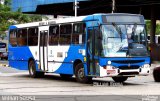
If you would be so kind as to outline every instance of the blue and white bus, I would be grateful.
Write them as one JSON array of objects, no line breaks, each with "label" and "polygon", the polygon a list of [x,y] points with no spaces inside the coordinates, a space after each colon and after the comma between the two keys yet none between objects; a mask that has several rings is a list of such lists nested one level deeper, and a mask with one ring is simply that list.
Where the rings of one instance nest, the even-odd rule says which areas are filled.
[{"label": "blue and white bus", "polygon": [[150,73],[150,57],[149,53],[147,49],[147,37],[144,18],[142,15],[132,14],[114,13],[116,14],[96,14],[84,16],[69,18],[37,22],[15,25],[11,25],[9,28],[9,44],[8,48],[9,54],[8,61],[9,59],[9,66],[22,70],[29,70],[30,77],[35,77],[42,76],[46,73],[57,73],[64,77],[71,77],[75,75],[77,81],[82,83],[86,83],[92,80],[93,77],[112,77],[114,81],[118,82],[122,82],[126,81],[128,77],[133,77],[138,75],[145,76]]}]

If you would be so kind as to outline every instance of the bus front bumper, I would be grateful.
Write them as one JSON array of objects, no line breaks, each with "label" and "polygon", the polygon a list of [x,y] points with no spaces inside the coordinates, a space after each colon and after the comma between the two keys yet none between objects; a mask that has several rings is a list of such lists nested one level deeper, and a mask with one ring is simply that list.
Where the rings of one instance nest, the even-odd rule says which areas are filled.
[{"label": "bus front bumper", "polygon": [[131,76],[129,77],[136,76],[146,76],[150,74],[150,66],[146,65],[148,66],[143,66],[137,69],[127,69],[123,70],[125,69],[114,68],[110,68],[106,69],[102,67],[100,67],[100,77],[107,77],[122,76]]}]

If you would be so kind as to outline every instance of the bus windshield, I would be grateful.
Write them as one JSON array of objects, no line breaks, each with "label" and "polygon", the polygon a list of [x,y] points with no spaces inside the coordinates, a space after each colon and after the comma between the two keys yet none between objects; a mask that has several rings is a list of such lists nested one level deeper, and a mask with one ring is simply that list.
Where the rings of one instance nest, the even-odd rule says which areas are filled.
[{"label": "bus windshield", "polygon": [[108,25],[102,25],[102,49],[101,56],[106,57],[119,57],[136,56],[147,56],[148,54],[146,46],[146,35],[145,26],[143,25],[139,25],[135,24],[131,25],[132,24],[126,25],[117,25],[113,23],[114,24]]}]

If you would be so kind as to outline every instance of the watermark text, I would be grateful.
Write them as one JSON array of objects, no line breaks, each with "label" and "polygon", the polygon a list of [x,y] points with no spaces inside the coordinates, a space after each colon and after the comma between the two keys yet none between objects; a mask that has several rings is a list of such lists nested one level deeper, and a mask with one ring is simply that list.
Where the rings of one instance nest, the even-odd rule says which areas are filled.
[{"label": "watermark text", "polygon": [[35,101],[36,100],[35,96],[26,96],[28,95],[23,96],[13,95],[14,96],[10,95],[2,95],[1,98],[2,101]]}]

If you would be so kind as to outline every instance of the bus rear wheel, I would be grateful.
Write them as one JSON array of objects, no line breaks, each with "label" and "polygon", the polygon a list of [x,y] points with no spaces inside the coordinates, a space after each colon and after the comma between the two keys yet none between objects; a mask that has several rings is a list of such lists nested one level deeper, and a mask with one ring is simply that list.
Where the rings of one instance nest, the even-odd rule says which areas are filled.
[{"label": "bus rear wheel", "polygon": [[34,78],[39,77],[43,77],[44,76],[44,72],[40,72],[36,71],[36,66],[34,61],[33,60],[29,61],[28,67],[29,71],[29,73],[30,77]]},{"label": "bus rear wheel", "polygon": [[116,82],[124,82],[129,78],[127,77],[112,77],[112,79]]},{"label": "bus rear wheel", "polygon": [[84,83],[91,83],[92,82],[92,78],[90,77],[85,76],[84,67],[82,63],[79,63],[75,68],[75,74],[77,82]]}]

